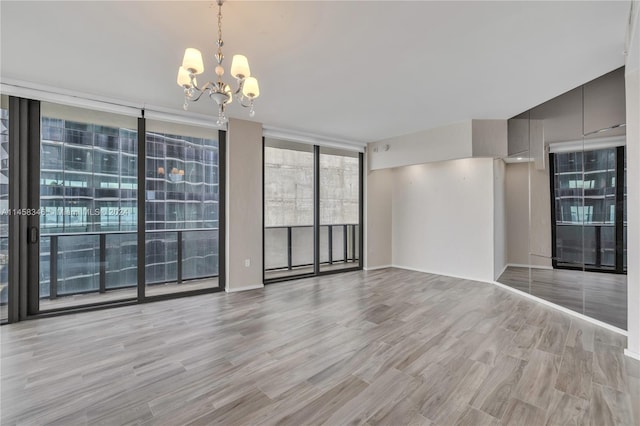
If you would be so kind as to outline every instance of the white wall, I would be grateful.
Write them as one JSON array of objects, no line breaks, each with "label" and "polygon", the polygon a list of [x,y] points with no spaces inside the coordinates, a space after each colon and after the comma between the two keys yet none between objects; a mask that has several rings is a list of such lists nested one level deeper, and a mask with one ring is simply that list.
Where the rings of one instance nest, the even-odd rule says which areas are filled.
[{"label": "white wall", "polygon": [[628,228],[627,232],[628,242],[628,335],[628,350],[640,359],[640,70],[636,70],[626,75],[627,98],[627,180],[628,184],[627,205]]},{"label": "white wall", "polygon": [[383,140],[368,144],[368,170],[374,170],[458,159],[487,157],[500,158],[507,155],[507,141],[508,137],[507,120],[500,120],[474,119],[462,122]]},{"label": "white wall", "polygon": [[368,145],[369,165],[369,170],[388,168],[461,158],[467,158],[472,156],[472,121],[463,122],[379,141]]},{"label": "white wall", "polygon": [[640,359],[640,5],[636,4],[635,15],[632,20],[634,26],[629,35],[630,42],[627,48],[629,55],[627,56],[625,81],[626,85],[627,151],[627,172],[628,192],[627,196],[628,238],[628,353]]},{"label": "white wall", "polygon": [[494,274],[494,244],[493,159],[458,159],[457,160],[403,167],[393,171],[392,206],[392,257],[394,266],[446,275],[493,282]]},{"label": "white wall", "polygon": [[[236,119],[230,119],[228,127],[226,153],[227,164],[226,201],[226,291],[263,287],[262,241],[262,124]],[[248,258],[249,266],[244,265]]]},{"label": "white wall", "polygon": [[472,155],[476,158],[483,157],[502,158],[508,155],[508,120],[489,120],[485,119],[481,120],[475,119],[472,122]]},{"label": "white wall", "polygon": [[494,228],[494,279],[497,279],[502,273],[506,267],[507,263],[507,235],[506,212],[506,165],[502,159],[494,160],[494,178],[493,182],[494,206],[494,220],[493,224]]},{"label": "white wall", "polygon": [[365,269],[370,269],[388,266],[392,265],[392,202],[393,174],[392,169],[384,169],[366,173],[365,198],[365,221],[366,229],[365,248],[366,252],[364,265]]}]

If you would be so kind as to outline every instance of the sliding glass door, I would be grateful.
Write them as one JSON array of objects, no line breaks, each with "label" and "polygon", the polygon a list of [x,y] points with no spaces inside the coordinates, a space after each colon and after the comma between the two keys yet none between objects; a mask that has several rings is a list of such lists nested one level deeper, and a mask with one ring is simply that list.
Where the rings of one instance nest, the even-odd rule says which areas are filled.
[{"label": "sliding glass door", "polygon": [[265,280],[312,274],[314,273],[314,146],[271,139],[266,139],[264,150],[264,256]]},{"label": "sliding glass door", "polygon": [[360,257],[359,249],[360,233],[360,168],[359,153],[320,147],[319,159],[320,189],[319,203],[320,207],[320,271],[327,271],[353,268],[358,266]]},{"label": "sliding glass door", "polygon": [[8,96],[2,95],[0,98],[0,323],[7,322],[9,317],[8,311],[9,307],[9,258],[10,254],[9,249],[9,220],[10,216],[9,203],[9,157],[10,153],[9,144],[9,117]]},{"label": "sliding glass door", "polygon": [[0,116],[0,322],[12,322],[38,315],[144,301],[217,291],[224,287],[224,158],[225,132],[216,128],[174,124],[140,118],[144,113],[133,108],[96,104],[97,110],[14,97],[2,97]]},{"label": "sliding glass door", "polygon": [[38,291],[39,311],[61,309],[116,301],[133,300],[137,298],[137,149],[137,118],[42,102],[41,107],[40,168],[31,170],[33,176],[37,171],[40,190],[39,227],[39,286]]},{"label": "sliding glass door", "polygon": [[145,258],[146,296],[151,296],[219,288],[220,238],[221,177],[219,136],[217,130],[147,120],[146,127]]},{"label": "sliding glass door", "polygon": [[341,270],[361,269],[361,244],[360,232],[362,219],[362,154],[344,150],[332,149],[281,140],[265,138],[264,150],[264,282],[316,275]]}]

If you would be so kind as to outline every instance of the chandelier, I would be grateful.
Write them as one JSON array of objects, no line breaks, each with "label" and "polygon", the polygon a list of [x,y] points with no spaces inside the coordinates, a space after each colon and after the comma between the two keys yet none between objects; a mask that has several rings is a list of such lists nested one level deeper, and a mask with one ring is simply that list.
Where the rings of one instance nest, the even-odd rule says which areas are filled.
[{"label": "chandelier", "polygon": [[215,70],[217,77],[217,82],[208,82],[201,87],[197,85],[196,75],[204,73],[204,66],[201,52],[194,48],[187,48],[184,55],[183,62],[178,71],[177,84],[184,88],[184,109],[188,110],[188,102],[196,102],[205,94],[218,105],[218,125],[223,125],[227,120],[225,113],[226,106],[232,103],[234,95],[236,96],[240,105],[246,108],[250,108],[249,117],[255,116],[254,101],[259,95],[259,88],[257,79],[251,75],[247,58],[242,55],[234,55],[230,70],[231,74],[236,80],[236,87],[233,91],[231,86],[223,82],[222,78],[224,71],[222,64],[224,57],[222,50],[224,43],[222,39],[222,15],[221,11],[223,0],[217,0],[218,8],[218,29],[217,52],[215,56],[217,63]]}]

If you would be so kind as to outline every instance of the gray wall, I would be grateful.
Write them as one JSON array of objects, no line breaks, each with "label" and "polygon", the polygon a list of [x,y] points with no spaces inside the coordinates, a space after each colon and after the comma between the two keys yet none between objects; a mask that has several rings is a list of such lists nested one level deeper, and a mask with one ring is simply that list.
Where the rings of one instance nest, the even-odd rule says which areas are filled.
[{"label": "gray wall", "polygon": [[365,188],[365,222],[366,226],[365,247],[365,268],[370,269],[392,265],[392,203],[393,169],[382,169],[366,173]]},{"label": "gray wall", "polygon": [[[230,119],[228,129],[226,158],[227,162],[226,203],[227,236],[226,243],[226,270],[227,276],[226,291],[234,291],[249,288],[263,287],[262,278],[263,270],[262,255],[262,124],[236,119]],[[245,260],[249,260],[249,266],[245,266]]]}]

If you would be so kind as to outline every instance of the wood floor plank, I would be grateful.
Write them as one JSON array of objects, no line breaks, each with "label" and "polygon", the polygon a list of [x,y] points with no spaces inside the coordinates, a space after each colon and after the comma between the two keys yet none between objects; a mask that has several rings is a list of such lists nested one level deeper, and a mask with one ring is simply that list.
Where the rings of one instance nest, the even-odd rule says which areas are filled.
[{"label": "wood floor plank", "polygon": [[472,407],[467,407],[467,408],[460,417],[454,424],[456,426],[476,426],[480,425],[489,426],[500,426],[501,424],[499,420],[483,412]]},{"label": "wood floor plank", "polygon": [[560,391],[556,391],[547,412],[547,417],[546,426],[580,426],[585,424],[588,420],[588,411],[589,401],[584,399],[573,396]]},{"label": "wood floor plank", "polygon": [[607,426],[611,425],[630,426],[637,425],[634,420],[632,404],[629,395],[611,388],[594,383],[592,389],[592,397],[589,404],[589,425],[594,426]]},{"label": "wood floor plank", "polygon": [[[313,424],[423,425],[544,424],[638,424],[640,391],[640,367],[621,355],[627,339],[608,330],[591,325],[492,285],[436,275],[389,268],[377,271],[362,271],[275,284],[260,290],[230,294],[220,293],[29,321],[3,326],[0,335],[0,380],[2,404],[1,425],[64,425],[105,424],[180,425],[184,424],[283,425],[295,426]],[[587,355],[592,354],[591,375]]]},{"label": "wood floor plank", "polygon": [[612,346],[600,344],[596,344],[596,348],[593,359],[593,369],[594,373],[593,382],[604,385],[623,392],[628,391],[627,376],[625,364],[625,356],[620,352],[618,348]]},{"label": "wood floor plank", "polygon": [[587,400],[591,397],[591,384],[593,377],[593,365],[594,355],[592,352],[584,350],[579,347],[566,346],[564,351],[555,387],[559,390],[568,394]]},{"label": "wood floor plank", "polygon": [[540,408],[517,399],[512,398],[502,419],[502,426],[513,426],[542,425],[544,424],[546,415],[544,410]]},{"label": "wood floor plank", "polygon": [[543,409],[549,405],[554,389],[550,384],[555,384],[560,366],[561,357],[546,352],[535,349],[533,350],[529,361],[524,370],[515,392],[515,396],[522,401]]},{"label": "wood floor plank", "polygon": [[502,356],[497,366],[493,368],[470,402],[470,405],[498,419],[502,418],[510,402],[511,397],[522,376],[527,361],[507,356]]}]

